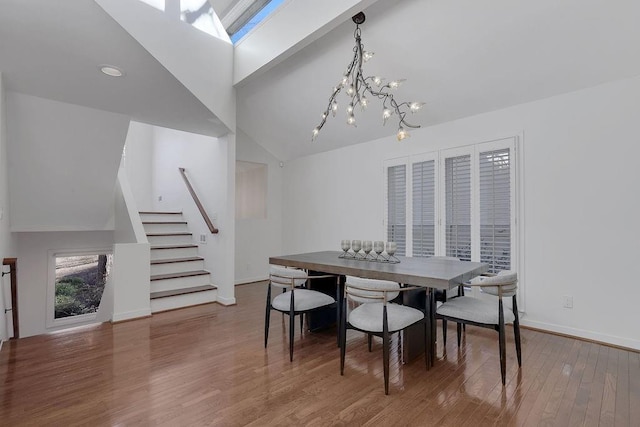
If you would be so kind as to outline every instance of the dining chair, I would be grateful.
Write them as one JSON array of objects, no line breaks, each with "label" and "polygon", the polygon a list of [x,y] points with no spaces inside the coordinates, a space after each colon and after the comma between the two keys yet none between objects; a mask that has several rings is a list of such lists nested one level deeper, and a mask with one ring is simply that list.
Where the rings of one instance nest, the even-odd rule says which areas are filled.
[{"label": "dining chair", "polygon": [[[348,329],[358,330],[367,334],[369,339],[369,350],[371,350],[371,335],[382,337],[383,343],[383,357],[385,394],[388,395],[389,389],[389,357],[390,335],[403,330],[412,325],[422,322],[425,326],[425,350],[428,346],[426,317],[424,312],[418,309],[390,302],[398,297],[401,292],[419,289],[418,287],[402,287],[395,282],[346,276],[340,326],[340,373],[344,376],[344,370],[346,350],[346,337]],[[425,364],[429,367],[428,351],[425,351]]]},{"label": "dining chair", "polygon": [[[505,323],[513,323],[518,366],[521,367],[521,346],[519,320],[517,306],[517,272],[505,270],[500,272],[496,275],[490,275],[478,276],[466,285],[473,287],[479,287],[482,292],[497,297],[497,302],[469,296],[462,296],[446,301],[436,309],[436,317],[444,320],[448,320],[463,324],[468,324],[493,329],[499,333],[499,342],[501,377],[503,386],[505,385],[506,373]],[[502,303],[505,297],[512,297],[512,309],[505,310]],[[461,340],[460,328],[458,329],[458,348]]]},{"label": "dining chair", "polygon": [[[310,280],[318,279],[335,278],[337,284],[338,276],[332,275],[308,275],[305,271],[297,269],[271,265],[266,302],[265,331],[264,344],[267,348],[271,309],[289,315],[289,345],[290,361],[293,361],[293,352],[295,316],[300,314],[301,333],[303,329],[303,315],[319,310],[336,307],[336,299],[322,292],[306,288]],[[282,288],[283,292],[272,298],[272,287]]]},{"label": "dining chair", "polygon": [[[464,295],[464,285],[460,284],[456,289],[436,289],[434,292],[434,297],[437,305],[445,302],[449,299]],[[456,261],[460,261],[460,259],[456,257],[448,256],[432,256],[431,259],[450,260]],[[443,339],[443,343],[446,347],[446,338],[447,320],[442,318]],[[458,329],[460,329],[460,324],[458,324]]]}]

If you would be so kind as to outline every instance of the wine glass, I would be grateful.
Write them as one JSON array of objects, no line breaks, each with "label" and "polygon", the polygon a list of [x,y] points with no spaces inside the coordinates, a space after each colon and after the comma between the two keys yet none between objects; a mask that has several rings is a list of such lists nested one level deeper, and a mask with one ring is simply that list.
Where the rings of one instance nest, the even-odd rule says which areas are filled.
[{"label": "wine glass", "polygon": [[380,255],[384,250],[384,242],[382,241],[375,241],[374,244],[374,252],[378,255]]},{"label": "wine glass", "polygon": [[387,242],[387,246],[386,251],[388,255],[393,256],[394,256],[395,253],[397,249],[397,244],[394,242]]},{"label": "wine glass", "polygon": [[341,249],[343,250],[343,254],[342,254],[339,256],[343,258],[346,257],[348,255],[348,251],[349,251],[351,247],[351,243],[350,240],[341,240]]},{"label": "wine glass", "polygon": [[361,240],[352,240],[351,245],[351,246],[353,250],[356,254],[362,249],[362,244]]},{"label": "wine glass", "polygon": [[363,241],[362,246],[362,248],[365,253],[365,257],[367,257],[372,250],[372,242],[370,241]]}]

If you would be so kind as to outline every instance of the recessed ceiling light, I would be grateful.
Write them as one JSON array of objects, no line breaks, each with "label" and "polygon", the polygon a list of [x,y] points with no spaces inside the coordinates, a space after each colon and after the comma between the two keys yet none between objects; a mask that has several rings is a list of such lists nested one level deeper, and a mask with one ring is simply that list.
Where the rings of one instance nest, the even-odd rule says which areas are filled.
[{"label": "recessed ceiling light", "polygon": [[109,76],[114,77],[121,77],[125,74],[123,70],[115,66],[111,65],[100,65],[99,68],[101,72]]}]

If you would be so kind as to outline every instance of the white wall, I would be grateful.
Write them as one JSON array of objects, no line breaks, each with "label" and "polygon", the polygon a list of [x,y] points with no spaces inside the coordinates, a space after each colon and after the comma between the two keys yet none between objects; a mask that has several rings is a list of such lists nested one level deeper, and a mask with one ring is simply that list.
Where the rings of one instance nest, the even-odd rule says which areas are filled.
[{"label": "white wall", "polygon": [[112,229],[113,192],[130,118],[122,115],[8,91],[7,96],[7,120],[8,154],[11,159],[8,170],[11,183],[11,231],[67,231]]},{"label": "white wall", "polygon": [[[234,137],[214,138],[157,127],[154,128],[153,169],[152,187],[154,194],[154,209],[162,211],[182,211],[197,241],[200,235],[206,235],[206,244],[200,244],[198,253],[205,258],[205,268],[212,273],[213,282],[218,288],[218,300],[225,304],[234,303],[233,278],[235,228],[234,208],[235,152],[235,141]],[[178,171],[178,167],[184,167],[191,184],[213,223],[220,230],[218,234],[211,234],[188,191],[182,178]],[[162,196],[162,201],[158,201],[157,196]]]},{"label": "white wall", "polygon": [[50,255],[52,251],[69,251],[106,249],[110,250],[113,246],[113,231],[79,231],[77,232],[29,232],[17,233],[18,281],[19,285],[18,297],[20,336],[25,337],[49,332],[65,327],[46,328],[47,298],[47,292]]},{"label": "white wall", "polygon": [[[6,113],[5,93],[2,73],[0,73],[0,261],[6,258],[15,257],[15,244],[13,235],[10,231],[9,210],[8,162],[7,155]],[[0,281],[1,286],[0,291],[0,314],[0,341],[4,340],[8,337],[7,328],[7,323],[3,314],[5,306],[5,295],[10,296],[10,277],[6,274]],[[7,267],[3,267],[1,271],[9,271]]]},{"label": "white wall", "polygon": [[[640,254],[640,200],[638,196],[640,145],[637,123],[640,112],[640,76],[415,131],[408,140],[398,144],[393,136],[363,144],[299,159],[286,165],[284,170],[283,251],[289,253],[330,249],[337,250],[341,239],[384,239],[383,216],[384,206],[382,162],[387,159],[523,134],[524,165],[522,169],[524,202],[519,220],[524,222],[522,240],[524,255],[520,278],[526,305],[525,324],[541,328],[640,349],[640,334],[635,317],[640,291],[633,274]],[[574,296],[574,309],[562,308],[562,295]]]},{"label": "white wall", "polygon": [[149,211],[153,210],[154,204],[153,200],[154,196],[152,185],[153,155],[153,127],[142,123],[131,121],[129,127],[125,145],[125,151],[124,166],[128,179],[137,207],[138,211]]},{"label": "white wall", "polygon": [[280,161],[242,132],[238,132],[236,152],[237,160],[267,164],[267,215],[265,219],[236,219],[235,270],[235,283],[245,283],[264,279],[268,277],[268,256],[282,255],[282,198],[283,168],[279,166]]}]

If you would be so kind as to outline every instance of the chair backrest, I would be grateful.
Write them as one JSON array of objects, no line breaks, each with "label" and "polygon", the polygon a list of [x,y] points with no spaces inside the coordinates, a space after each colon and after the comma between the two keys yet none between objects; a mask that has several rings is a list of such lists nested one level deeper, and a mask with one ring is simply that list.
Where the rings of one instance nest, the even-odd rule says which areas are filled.
[{"label": "chair backrest", "polygon": [[[384,280],[362,278],[351,276],[346,276],[345,290],[351,300],[361,303],[367,303],[380,302],[385,299],[385,292],[375,290],[387,290],[400,289],[400,285],[395,282]],[[389,301],[395,298],[399,295],[399,292],[386,292],[386,300]]]},{"label": "chair backrest", "polygon": [[481,282],[484,285],[489,285],[494,284],[497,286],[484,286],[481,288],[482,292],[497,296],[499,295],[499,287],[502,287],[502,297],[510,297],[515,295],[517,291],[517,272],[509,270],[503,270],[494,276],[484,277]]},{"label": "chair backrest", "polygon": [[305,271],[293,268],[289,268],[281,266],[274,265],[270,265],[270,278],[271,282],[280,285],[291,286],[291,279],[295,279],[293,284],[296,286],[300,286],[306,283],[307,278],[307,274]]}]

